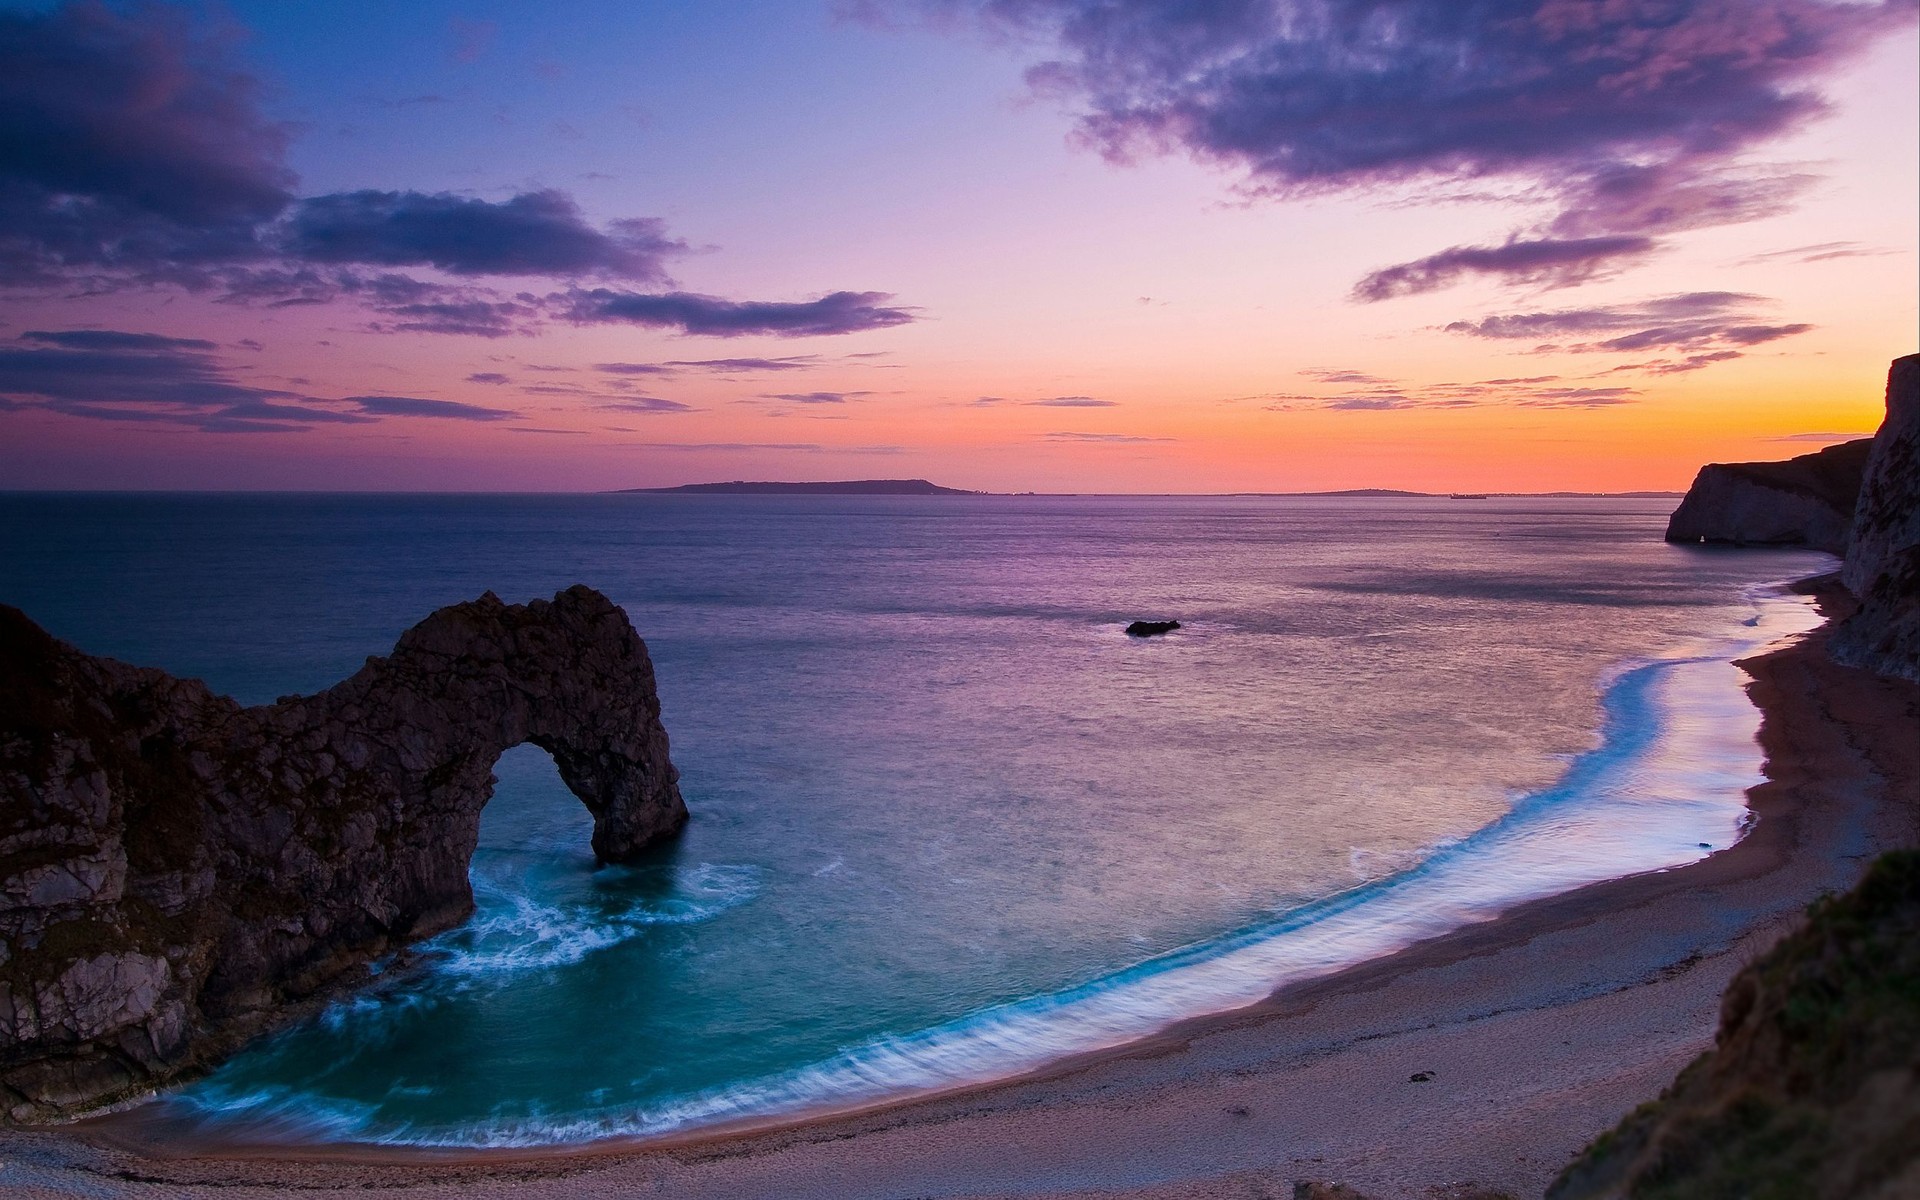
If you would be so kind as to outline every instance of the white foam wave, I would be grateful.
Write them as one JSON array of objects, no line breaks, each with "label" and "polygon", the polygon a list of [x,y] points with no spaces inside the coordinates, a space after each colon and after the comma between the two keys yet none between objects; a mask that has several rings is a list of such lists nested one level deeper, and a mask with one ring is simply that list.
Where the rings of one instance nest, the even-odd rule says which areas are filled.
[{"label": "white foam wave", "polygon": [[548,969],[575,964],[590,954],[632,938],[650,927],[703,922],[754,898],[759,892],[760,869],[745,865],[704,864],[675,872],[669,894],[630,901],[610,907],[600,899],[562,901],[538,898],[515,881],[474,874],[475,914],[467,923],[426,943],[423,948],[438,973],[469,977]]}]

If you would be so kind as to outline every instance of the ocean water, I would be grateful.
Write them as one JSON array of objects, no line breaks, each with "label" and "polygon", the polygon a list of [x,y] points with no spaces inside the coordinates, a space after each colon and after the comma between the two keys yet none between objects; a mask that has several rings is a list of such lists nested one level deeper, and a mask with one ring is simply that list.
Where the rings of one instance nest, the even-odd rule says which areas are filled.
[{"label": "ocean water", "polygon": [[[1776,585],[1832,564],[1819,553],[1670,547],[1659,540],[1670,501],[1625,499],[534,496],[58,496],[0,495],[0,597],[84,649],[201,678],[251,704],[331,685],[433,608],[490,590],[519,601],[584,581],[623,605],[650,646],[692,822],[683,838],[634,865],[595,868],[586,813],[535,747],[503,755],[472,873],[477,914],[369,988],[154,1101],[154,1112],[228,1140],[516,1146],[674,1132],[987,1080],[1137,1037],[1587,881],[1684,864],[1738,839],[1760,765],[1754,712],[1731,660],[1814,624],[1809,606]],[[1127,639],[1127,621],[1168,616],[1185,626],[1165,639]]]}]

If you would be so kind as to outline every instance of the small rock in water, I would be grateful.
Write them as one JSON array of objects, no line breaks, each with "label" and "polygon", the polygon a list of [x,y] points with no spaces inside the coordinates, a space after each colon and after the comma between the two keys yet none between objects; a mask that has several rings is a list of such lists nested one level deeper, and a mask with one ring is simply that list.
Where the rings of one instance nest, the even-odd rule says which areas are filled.
[{"label": "small rock in water", "polygon": [[1434,1077],[1434,1073],[1430,1071],[1421,1071],[1410,1076],[1410,1082],[1419,1083],[1430,1082]]},{"label": "small rock in water", "polygon": [[1320,1181],[1300,1181],[1295,1184],[1293,1200],[1370,1200],[1365,1195],[1346,1185],[1334,1182]]},{"label": "small rock in water", "polygon": [[1181,628],[1181,623],[1175,620],[1160,621],[1135,620],[1124,630],[1128,636],[1142,638],[1160,635]]}]

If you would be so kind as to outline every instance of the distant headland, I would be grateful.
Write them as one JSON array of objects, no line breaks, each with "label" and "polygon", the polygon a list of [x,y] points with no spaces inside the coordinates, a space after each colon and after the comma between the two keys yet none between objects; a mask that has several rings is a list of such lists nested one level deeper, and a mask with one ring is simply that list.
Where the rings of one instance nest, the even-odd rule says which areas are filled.
[{"label": "distant headland", "polygon": [[619,489],[621,494],[734,494],[891,495],[980,495],[984,493],[940,486],[924,479],[873,479],[824,482],[739,481],[691,484],[672,487]]},{"label": "distant headland", "polygon": [[[858,495],[975,496],[1003,495],[1064,497],[1149,495],[1145,493],[1001,493],[945,487],[923,479],[877,479],[820,482],[740,481],[687,484],[669,487],[615,489],[614,494]],[[1671,498],[1682,494],[1668,491],[1507,493],[1438,493],[1386,488],[1363,488],[1328,491],[1195,493],[1157,493],[1163,496],[1250,498],[1450,498],[1457,499],[1512,498]]]}]

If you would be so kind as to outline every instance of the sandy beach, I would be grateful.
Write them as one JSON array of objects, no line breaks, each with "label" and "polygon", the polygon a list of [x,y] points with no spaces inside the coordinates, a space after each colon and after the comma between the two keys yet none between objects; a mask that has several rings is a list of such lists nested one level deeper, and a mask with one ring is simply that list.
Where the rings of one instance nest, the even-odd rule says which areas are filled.
[{"label": "sandy beach", "polygon": [[231,1153],[160,1143],[135,1112],[53,1131],[0,1133],[0,1194],[11,1197],[348,1196],[377,1192],[410,1196],[943,1197],[1035,1196],[1281,1197],[1304,1179],[1343,1181],[1378,1197],[1430,1197],[1467,1182],[1536,1197],[1573,1156],[1711,1043],[1725,982],[1787,930],[1812,898],[1850,886],[1875,853],[1920,839],[1920,688],[1832,664],[1820,630],[1791,646],[1744,662],[1760,709],[1768,781],[1749,792],[1757,824],[1737,846],[1688,867],[1608,882],[1547,899],[1339,974],[1286,989],[1256,1007],[1180,1025],[1149,1041],[998,1085],[778,1127],[556,1153],[389,1155],[321,1148],[297,1153]]}]

